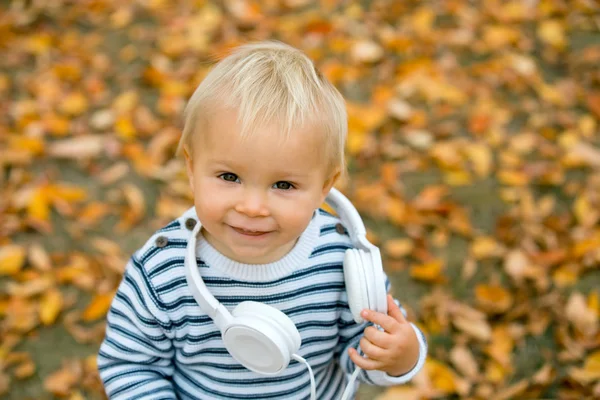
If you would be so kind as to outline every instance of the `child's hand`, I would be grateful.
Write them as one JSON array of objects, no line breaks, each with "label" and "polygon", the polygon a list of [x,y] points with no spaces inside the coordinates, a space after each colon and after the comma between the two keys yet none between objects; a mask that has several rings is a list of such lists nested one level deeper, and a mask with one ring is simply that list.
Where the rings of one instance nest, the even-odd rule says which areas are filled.
[{"label": "child's hand", "polygon": [[400,309],[393,300],[392,296],[387,295],[388,315],[370,310],[363,310],[361,315],[364,319],[382,327],[384,332],[371,325],[365,329],[363,337],[360,341],[360,346],[365,357],[359,355],[356,349],[350,347],[349,355],[353,362],[359,367],[365,370],[378,370],[383,371],[392,376],[399,376],[408,372],[416,365],[419,355],[419,343],[415,332],[413,328],[403,315]]}]

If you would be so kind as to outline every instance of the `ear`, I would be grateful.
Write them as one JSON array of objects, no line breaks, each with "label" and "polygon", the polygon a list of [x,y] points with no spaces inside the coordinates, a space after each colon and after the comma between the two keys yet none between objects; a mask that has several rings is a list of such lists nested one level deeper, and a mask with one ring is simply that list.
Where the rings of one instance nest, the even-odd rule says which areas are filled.
[{"label": "ear", "polygon": [[323,203],[325,199],[334,185],[340,177],[341,173],[339,169],[335,169],[333,173],[329,175],[329,176],[325,181],[323,185],[321,203]]},{"label": "ear", "polygon": [[183,146],[183,150],[188,178],[190,186],[192,193],[194,193],[193,165],[193,161],[187,146]]}]

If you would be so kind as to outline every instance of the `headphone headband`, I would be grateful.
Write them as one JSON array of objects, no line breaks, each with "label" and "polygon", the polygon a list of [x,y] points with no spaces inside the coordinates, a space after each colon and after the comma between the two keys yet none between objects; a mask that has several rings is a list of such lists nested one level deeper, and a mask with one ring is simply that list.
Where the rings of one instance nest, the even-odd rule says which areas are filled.
[{"label": "headphone headband", "polygon": [[199,272],[196,259],[196,249],[197,237],[201,227],[201,222],[198,220],[192,231],[191,236],[188,242],[184,262],[185,271],[188,282],[193,282],[188,286],[194,298],[208,316],[213,319],[218,328],[222,330],[232,318],[229,312],[210,292],[206,286]]},{"label": "headphone headband", "polygon": [[366,228],[358,212],[349,200],[339,190],[332,188],[324,201],[333,208],[342,222],[347,228],[353,242],[357,242],[359,237],[366,236]]}]

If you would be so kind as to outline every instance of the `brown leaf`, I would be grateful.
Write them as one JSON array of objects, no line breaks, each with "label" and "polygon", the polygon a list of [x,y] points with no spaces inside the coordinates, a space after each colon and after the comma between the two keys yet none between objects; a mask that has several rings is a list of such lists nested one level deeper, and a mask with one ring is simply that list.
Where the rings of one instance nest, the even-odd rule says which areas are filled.
[{"label": "brown leaf", "polygon": [[465,346],[460,345],[452,348],[450,352],[450,359],[454,365],[456,369],[462,373],[466,377],[472,380],[478,379],[479,372],[479,368],[472,352]]},{"label": "brown leaf", "polygon": [[64,362],[62,369],[51,374],[44,381],[44,386],[45,390],[57,396],[67,396],[80,380],[82,373],[81,369],[74,360],[68,362]]},{"label": "brown leaf", "polygon": [[600,327],[598,323],[599,319],[598,314],[593,310],[589,308],[584,297],[581,293],[575,292],[570,296],[566,306],[565,313],[568,320],[583,334],[587,336],[592,336],[599,332]]},{"label": "brown leaf", "polygon": [[73,159],[86,159],[99,157],[106,147],[107,141],[105,137],[93,135],[83,135],[81,136],[60,140],[49,144],[47,152],[51,157]]}]

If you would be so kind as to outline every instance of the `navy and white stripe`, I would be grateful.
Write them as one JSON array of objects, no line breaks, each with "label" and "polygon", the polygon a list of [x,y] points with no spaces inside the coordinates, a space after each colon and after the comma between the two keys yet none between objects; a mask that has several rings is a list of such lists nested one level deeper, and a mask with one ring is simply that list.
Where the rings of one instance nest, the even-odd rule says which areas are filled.
[{"label": "navy and white stripe", "polygon": [[[186,218],[197,218],[192,208],[181,217],[155,233],[146,244],[131,257],[108,314],[106,336],[98,354],[98,367],[107,395],[115,399],[310,399],[310,377],[305,366],[293,360],[279,376],[266,377],[247,370],[231,357],[225,348],[219,331],[211,319],[204,314],[193,298],[187,286],[184,270],[185,247],[190,234],[185,224]],[[211,293],[230,311],[242,301],[250,300],[268,304],[284,312],[293,320],[303,340],[298,353],[311,364],[317,385],[317,398],[321,400],[339,399],[354,368],[347,352],[350,346],[356,347],[366,325],[355,323],[349,310],[342,265],[345,250],[352,246],[348,236],[341,234],[334,228],[340,220],[319,209],[292,252],[280,262],[260,267],[226,262],[202,237],[198,238],[198,265],[202,276]],[[409,381],[423,365],[427,350],[424,335],[413,325],[420,340],[420,360],[412,371],[401,377],[391,377],[380,371],[363,371],[359,376],[360,381],[380,385],[393,385]],[[157,237],[162,237],[161,247],[155,244]]]}]

